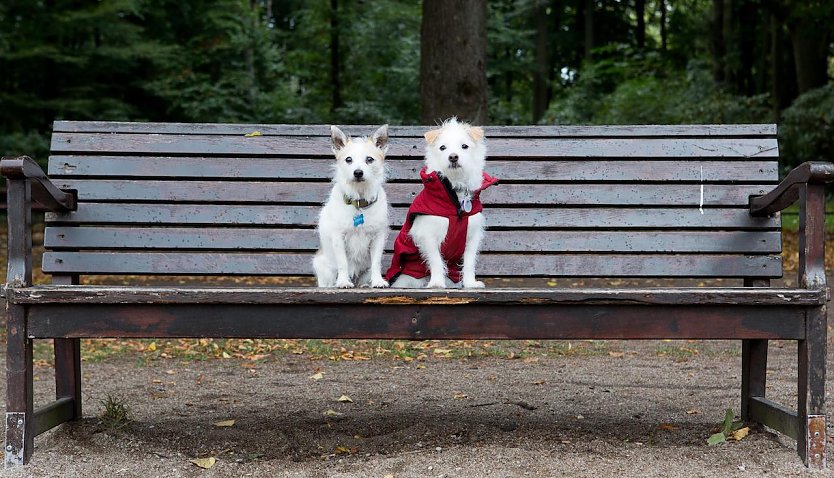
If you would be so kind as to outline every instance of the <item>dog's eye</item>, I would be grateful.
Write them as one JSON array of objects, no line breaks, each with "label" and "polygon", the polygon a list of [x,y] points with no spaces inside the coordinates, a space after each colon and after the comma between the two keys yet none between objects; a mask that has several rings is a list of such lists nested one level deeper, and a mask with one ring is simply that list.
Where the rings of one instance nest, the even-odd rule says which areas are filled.
[{"label": "dog's eye", "polygon": [[461,147],[463,148],[461,149],[465,149],[464,150],[469,148],[469,145],[464,143]]},{"label": "dog's eye", "polygon": [[447,149],[445,145],[441,145],[439,148],[440,151],[445,151]]},{"label": "dog's eye", "polygon": [[346,156],[345,161],[347,164],[351,164],[353,160],[352,159],[351,157],[347,157]]},{"label": "dog's eye", "polygon": [[369,164],[373,162],[374,160],[374,158],[369,156],[367,157],[366,158],[366,163]]}]

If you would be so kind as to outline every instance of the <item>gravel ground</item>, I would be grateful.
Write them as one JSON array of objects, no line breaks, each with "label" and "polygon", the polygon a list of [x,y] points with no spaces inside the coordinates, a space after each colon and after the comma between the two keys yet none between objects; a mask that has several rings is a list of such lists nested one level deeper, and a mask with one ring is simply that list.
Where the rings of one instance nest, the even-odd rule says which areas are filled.
[{"label": "gravel ground", "polygon": [[[459,360],[434,358],[408,364],[388,359],[365,361],[312,361],[301,356],[282,356],[249,368],[237,359],[184,362],[172,359],[140,364],[134,356],[83,364],[85,420],[61,426],[37,438],[34,460],[28,467],[3,472],[2,476],[165,477],[191,476],[422,477],[681,476],[834,476],[832,472],[810,472],[800,464],[793,441],[766,430],[755,430],[744,440],[708,448],[704,441],[728,407],[739,410],[740,350],[736,342],[698,342],[698,354],[690,356],[658,355],[659,348],[686,347],[687,342],[609,342],[614,354],[539,357],[523,359],[480,358]],[[789,404],[795,400],[795,343],[775,343],[771,351],[768,395]],[[122,429],[108,431],[97,418],[107,393],[118,397],[130,407],[132,421]],[[44,404],[51,392],[52,369],[45,365],[36,368],[36,400]],[[189,460],[214,455],[218,462],[206,471]],[[232,427],[215,427],[214,422],[235,419]],[[348,395],[354,402],[337,402],[339,396]],[[309,378],[320,368],[322,380]]]}]

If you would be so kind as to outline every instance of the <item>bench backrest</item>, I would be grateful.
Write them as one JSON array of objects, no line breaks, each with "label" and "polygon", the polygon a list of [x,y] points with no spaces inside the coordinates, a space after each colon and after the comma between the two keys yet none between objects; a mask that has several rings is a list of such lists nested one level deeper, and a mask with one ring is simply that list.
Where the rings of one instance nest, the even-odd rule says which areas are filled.
[{"label": "bench backrest", "polygon": [[[778,151],[775,125],[702,125],[698,126],[522,127],[486,127],[489,155],[486,171],[502,180],[483,194],[489,228],[478,270],[482,276],[651,277],[778,277],[782,275],[780,217],[751,218],[747,208],[749,196],[765,193],[778,181]],[[59,187],[78,190],[78,211],[65,214],[46,214],[44,272],[58,274],[311,275],[311,254],[319,247],[315,227],[320,206],[328,195],[332,160],[328,126],[119,123],[57,121],[54,126],[48,172]],[[422,165],[425,127],[390,127],[387,191],[393,207],[390,246],[411,200],[419,190],[418,172]],[[356,136],[373,133],[375,126],[349,126],[342,129]]]}]

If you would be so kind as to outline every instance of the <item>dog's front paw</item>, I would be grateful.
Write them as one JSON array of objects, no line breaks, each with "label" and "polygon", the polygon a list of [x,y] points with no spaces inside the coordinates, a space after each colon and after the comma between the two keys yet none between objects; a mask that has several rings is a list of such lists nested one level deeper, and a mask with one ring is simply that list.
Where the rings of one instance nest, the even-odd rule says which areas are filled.
[{"label": "dog's front paw", "polygon": [[335,287],[340,288],[353,288],[354,286],[353,282],[347,279],[337,279]]},{"label": "dog's front paw", "polygon": [[389,283],[380,276],[371,280],[370,286],[373,288],[384,288],[389,287]]},{"label": "dog's front paw", "polygon": [[431,279],[426,286],[426,288],[436,288],[443,289],[446,287],[445,280],[443,279],[435,280],[437,279]]},{"label": "dog's front paw", "polygon": [[463,287],[466,288],[485,288],[485,286],[484,282],[472,279],[473,280],[464,280],[463,283]]}]

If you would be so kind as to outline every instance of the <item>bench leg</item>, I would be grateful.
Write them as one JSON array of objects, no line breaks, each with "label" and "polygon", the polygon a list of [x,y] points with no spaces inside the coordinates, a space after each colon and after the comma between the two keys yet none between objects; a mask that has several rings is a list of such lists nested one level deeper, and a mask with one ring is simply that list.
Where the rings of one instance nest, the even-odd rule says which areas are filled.
[{"label": "bench leg", "polygon": [[817,468],[826,468],[826,444],[825,389],[827,334],[827,325],[826,306],[818,308],[809,310],[806,317],[806,339],[799,341],[798,352],[798,411],[797,415],[799,428],[797,443],[798,452],[806,466]]},{"label": "bench leg", "polygon": [[77,420],[82,417],[81,398],[81,371],[80,348],[80,339],[61,339],[55,338],[54,342],[55,364],[56,399],[69,398],[73,400],[73,411],[71,420]]},{"label": "bench leg", "polygon": [[33,452],[34,432],[33,395],[33,371],[32,340],[27,337],[26,326],[26,311],[24,307],[10,304],[7,307],[7,355],[6,359],[7,377],[7,391],[4,452],[6,467],[27,464]]},{"label": "bench leg", "polygon": [[754,340],[742,340],[742,363],[741,418],[746,422],[751,421],[750,408],[750,400],[754,397],[765,397],[766,387],[766,374],[768,347],[768,341],[763,339],[758,339]]}]

